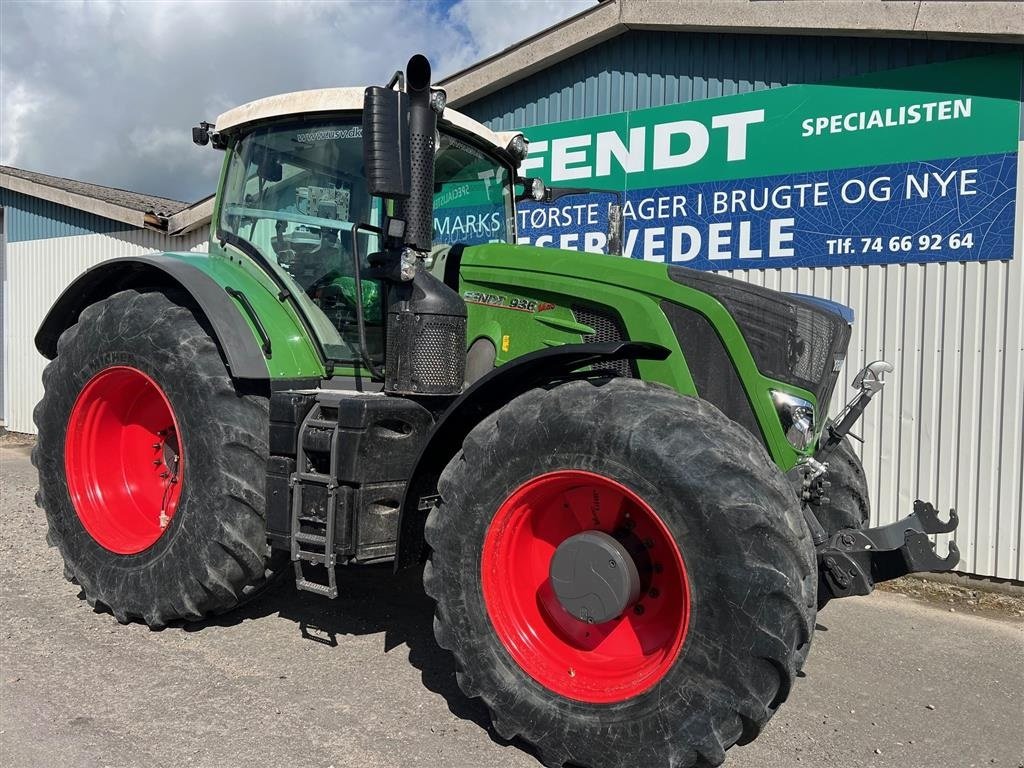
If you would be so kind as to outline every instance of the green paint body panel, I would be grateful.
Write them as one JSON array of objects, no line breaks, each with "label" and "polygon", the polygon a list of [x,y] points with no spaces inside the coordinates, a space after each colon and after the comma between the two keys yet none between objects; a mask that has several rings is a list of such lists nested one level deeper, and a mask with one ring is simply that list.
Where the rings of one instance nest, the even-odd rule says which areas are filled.
[{"label": "green paint body panel", "polygon": [[[219,244],[213,243],[209,254],[193,253],[169,253],[164,255],[181,260],[202,271],[224,288],[232,288],[245,294],[271,340],[272,356],[266,361],[270,378],[278,379],[322,377],[325,372],[323,363],[312,340],[308,336],[301,321],[290,304],[280,301],[277,296],[277,289],[270,277],[248,258],[230,249],[222,249]],[[243,309],[239,306],[239,315],[245,319],[253,334],[254,344],[262,344],[255,327]]]},{"label": "green paint body panel", "polygon": [[[675,282],[668,276],[667,265],[596,254],[523,246],[492,244],[465,248],[460,266],[460,292],[504,298],[501,305],[468,302],[468,343],[486,337],[495,344],[498,365],[532,351],[559,344],[578,343],[589,330],[575,321],[570,308],[574,304],[606,305],[621,316],[630,340],[657,342],[673,352],[665,361],[639,361],[638,372],[644,380],[664,384],[684,394],[697,395],[694,383],[674,333],[660,305],[667,300],[693,309],[706,317],[717,330],[739,374],[773,459],[785,472],[804,454],[794,449],[784,435],[770,395],[772,389],[787,391],[815,403],[815,394],[760,374],[741,332],[726,308],[710,295]],[[508,307],[510,299],[531,309]]]}]

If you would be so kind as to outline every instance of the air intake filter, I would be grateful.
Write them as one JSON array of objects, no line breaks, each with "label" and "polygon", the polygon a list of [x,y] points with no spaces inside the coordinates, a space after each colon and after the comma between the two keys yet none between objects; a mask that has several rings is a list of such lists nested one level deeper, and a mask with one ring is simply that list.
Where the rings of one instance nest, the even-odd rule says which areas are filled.
[{"label": "air intake filter", "polygon": [[385,389],[387,393],[414,395],[451,395],[460,393],[465,381],[466,335],[467,321],[465,303],[452,289],[424,270],[419,270],[412,284],[401,285],[392,290],[388,314]]}]

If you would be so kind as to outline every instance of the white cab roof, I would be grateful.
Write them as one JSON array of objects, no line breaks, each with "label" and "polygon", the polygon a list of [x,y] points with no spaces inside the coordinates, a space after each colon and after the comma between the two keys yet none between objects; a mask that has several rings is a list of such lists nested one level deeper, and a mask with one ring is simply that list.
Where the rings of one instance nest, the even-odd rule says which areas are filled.
[{"label": "white cab roof", "polygon": [[[215,124],[218,132],[229,131],[255,122],[288,115],[352,111],[361,111],[363,106],[364,89],[359,87],[345,87],[300,91],[263,98],[229,110],[218,117]],[[482,124],[452,109],[446,108],[440,121],[463,131],[475,135],[499,148],[504,150],[516,132],[494,132]]]}]

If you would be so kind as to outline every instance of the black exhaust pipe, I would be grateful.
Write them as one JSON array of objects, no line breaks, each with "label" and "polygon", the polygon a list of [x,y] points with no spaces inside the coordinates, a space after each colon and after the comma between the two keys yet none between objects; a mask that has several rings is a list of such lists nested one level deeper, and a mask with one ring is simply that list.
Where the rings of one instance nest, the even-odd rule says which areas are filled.
[{"label": "black exhaust pipe", "polygon": [[410,196],[397,202],[396,216],[406,221],[405,242],[407,246],[423,253],[429,252],[432,244],[433,220],[434,157],[436,150],[437,115],[431,106],[431,66],[425,56],[416,53],[409,61],[406,70],[405,82],[409,105],[410,175]]},{"label": "black exhaust pipe", "polygon": [[395,217],[405,220],[404,251],[401,255],[401,280],[390,284],[388,292],[388,319],[385,370],[385,393],[407,395],[456,395],[462,391],[465,375],[467,314],[465,302],[457,292],[424,269],[424,260],[433,245],[434,160],[437,149],[437,113],[432,102],[430,63],[423,55],[414,55],[408,62],[405,79],[409,108],[410,195],[395,201]]}]

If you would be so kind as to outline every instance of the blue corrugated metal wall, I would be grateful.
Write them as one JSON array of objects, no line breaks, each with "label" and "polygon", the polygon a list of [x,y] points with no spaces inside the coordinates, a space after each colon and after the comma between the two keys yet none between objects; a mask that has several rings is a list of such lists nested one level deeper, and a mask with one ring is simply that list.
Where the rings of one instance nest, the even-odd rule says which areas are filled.
[{"label": "blue corrugated metal wall", "polygon": [[721,34],[631,31],[584,51],[552,67],[468,104],[460,104],[457,108],[496,130],[519,129],[541,124],[697,100],[793,84],[816,83],[865,73],[984,54],[1007,48],[993,44],[926,40]]},{"label": "blue corrugated metal wall", "polygon": [[0,187],[0,206],[4,206],[8,243],[98,233],[102,234],[138,229],[131,225]]}]

